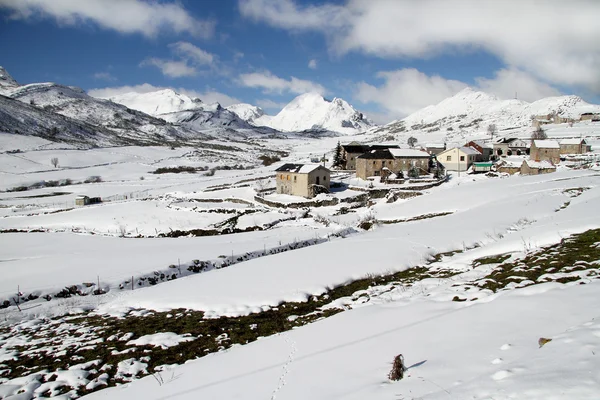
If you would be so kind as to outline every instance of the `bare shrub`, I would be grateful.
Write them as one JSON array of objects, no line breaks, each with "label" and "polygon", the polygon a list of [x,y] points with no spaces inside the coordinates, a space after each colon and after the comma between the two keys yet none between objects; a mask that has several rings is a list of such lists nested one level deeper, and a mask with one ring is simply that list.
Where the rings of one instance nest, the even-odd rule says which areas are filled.
[{"label": "bare shrub", "polygon": [[404,358],[402,354],[398,355],[394,358],[392,369],[388,375],[389,380],[397,381],[403,379],[404,372],[406,371],[406,367],[404,363]]},{"label": "bare shrub", "polygon": [[58,167],[59,163],[59,159],[57,157],[53,157],[52,159],[51,157],[51,164],[56,168]]}]

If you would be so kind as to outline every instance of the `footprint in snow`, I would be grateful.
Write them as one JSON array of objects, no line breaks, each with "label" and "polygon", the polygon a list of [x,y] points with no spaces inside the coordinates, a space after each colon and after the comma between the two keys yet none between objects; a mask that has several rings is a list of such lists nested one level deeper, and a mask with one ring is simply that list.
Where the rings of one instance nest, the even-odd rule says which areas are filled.
[{"label": "footprint in snow", "polygon": [[503,359],[501,358],[497,358],[495,359],[490,363],[495,364],[499,364],[503,362]]},{"label": "footprint in snow", "polygon": [[511,344],[505,344],[501,346],[500,349],[501,350],[506,351],[504,350],[508,350],[512,347]]},{"label": "footprint in snow", "polygon": [[500,370],[492,375],[492,379],[497,381],[502,380],[512,375],[512,372],[507,370]]}]

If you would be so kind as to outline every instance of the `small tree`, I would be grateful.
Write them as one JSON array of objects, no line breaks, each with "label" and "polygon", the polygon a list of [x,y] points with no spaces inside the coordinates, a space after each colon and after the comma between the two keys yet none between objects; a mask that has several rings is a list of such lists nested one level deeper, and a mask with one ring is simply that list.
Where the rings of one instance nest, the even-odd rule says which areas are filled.
[{"label": "small tree", "polygon": [[497,128],[495,124],[491,124],[489,125],[488,126],[487,131],[493,141],[494,134],[495,135],[497,132]]},{"label": "small tree", "polygon": [[414,137],[412,137],[412,136],[408,138],[407,143],[411,148],[415,146],[417,144],[418,140]]},{"label": "small tree", "polygon": [[339,141],[338,142],[334,151],[333,162],[333,167],[338,168],[343,168],[345,165],[346,161],[344,156],[342,147]]},{"label": "small tree", "polygon": [[420,174],[419,169],[417,166],[413,165],[408,171],[408,177],[411,178],[416,179],[414,178],[419,178]]},{"label": "small tree", "polygon": [[548,138],[547,134],[546,133],[542,127],[540,126],[532,133],[531,138],[533,140],[544,140]]},{"label": "small tree", "polygon": [[59,163],[59,161],[57,157],[53,157],[52,159],[51,157],[51,164],[56,168],[58,167]]}]

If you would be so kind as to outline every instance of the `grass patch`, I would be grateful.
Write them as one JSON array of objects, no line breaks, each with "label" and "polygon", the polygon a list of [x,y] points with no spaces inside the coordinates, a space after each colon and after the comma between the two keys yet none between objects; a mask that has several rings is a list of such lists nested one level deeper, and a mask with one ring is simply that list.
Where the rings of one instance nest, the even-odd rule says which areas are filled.
[{"label": "grass patch", "polygon": [[494,264],[498,264],[502,263],[511,257],[511,254],[499,254],[501,255],[496,255],[479,258],[474,260],[473,262],[473,266],[476,267],[482,265]]}]

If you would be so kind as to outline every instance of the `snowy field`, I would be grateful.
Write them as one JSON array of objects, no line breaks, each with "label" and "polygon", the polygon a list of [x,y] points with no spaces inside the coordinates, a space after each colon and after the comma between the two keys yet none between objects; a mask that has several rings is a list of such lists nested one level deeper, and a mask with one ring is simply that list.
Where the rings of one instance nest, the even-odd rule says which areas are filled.
[{"label": "snowy field", "polygon": [[[364,192],[345,187],[325,197],[341,201],[334,206],[295,208],[271,207],[256,200],[257,191],[274,187],[273,170],[285,162],[305,162],[334,148],[339,138],[264,140],[264,147],[290,154],[268,168],[256,162],[256,154],[244,151],[206,158],[194,148],[133,147],[79,150],[38,139],[0,133],[0,305],[10,303],[0,313],[0,399],[32,399],[48,393],[66,398],[80,395],[59,385],[87,387],[86,398],[196,399],[470,399],[595,399],[600,397],[600,347],[598,259],[585,259],[586,272],[558,272],[536,282],[519,277],[498,291],[485,288],[485,280],[500,262],[480,265],[475,260],[504,255],[514,263],[575,234],[600,228],[600,166],[574,170],[561,164],[556,173],[534,176],[452,175],[447,183],[421,191],[419,196],[388,202],[387,198],[371,199],[370,203],[340,203]],[[241,345],[217,347],[205,356],[178,366],[163,366],[162,372],[135,380],[135,374],[154,373],[141,350],[172,351],[201,339],[187,332],[172,332],[158,327],[145,335],[86,339],[94,329],[83,330],[81,348],[111,341],[123,342],[110,351],[120,356],[118,365],[100,367],[100,361],[77,356],[68,362],[72,369],[35,371],[35,364],[18,378],[5,379],[6,364],[28,353],[21,348],[43,339],[25,332],[39,326],[69,325],[68,314],[101,318],[183,313],[180,309],[202,313],[199,326],[214,318],[244,319],[269,311],[278,312],[283,305],[325,301],[330,292],[359,279],[403,272],[415,266],[451,272],[396,286],[383,284],[336,299],[322,309],[347,310]],[[557,126],[546,130],[551,137],[585,137],[598,150],[600,132],[585,124],[579,127]],[[408,366],[404,380],[393,383],[386,378],[394,356],[402,353]],[[90,392],[106,384],[111,367],[125,385]],[[194,167],[196,173],[152,173],[160,167]],[[75,206],[76,196],[103,197],[102,204]],[[291,196],[266,194],[265,199],[292,204]],[[69,184],[36,188],[36,182],[68,180]],[[342,139],[367,141],[372,136],[358,135]],[[219,345],[227,341],[227,333],[215,335]],[[542,347],[537,343],[541,337],[553,339]],[[343,184],[362,186],[346,176]],[[94,175],[102,179],[84,182]]]}]

